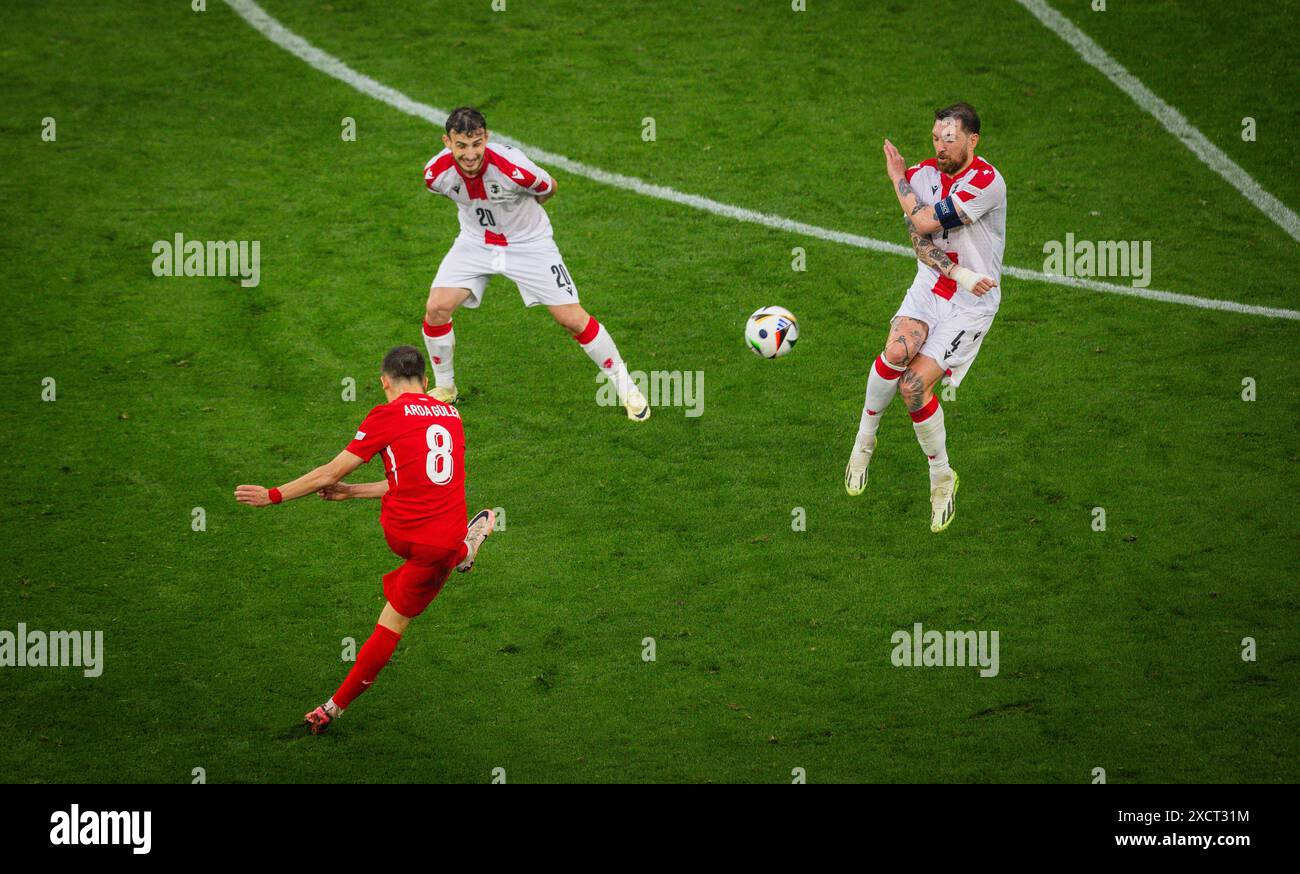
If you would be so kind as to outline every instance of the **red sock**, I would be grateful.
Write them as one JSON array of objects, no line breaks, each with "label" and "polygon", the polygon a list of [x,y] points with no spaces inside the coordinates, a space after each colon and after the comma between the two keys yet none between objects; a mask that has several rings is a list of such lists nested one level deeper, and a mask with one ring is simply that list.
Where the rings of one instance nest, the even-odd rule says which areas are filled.
[{"label": "red sock", "polygon": [[346,709],[354,699],[367,689],[390,659],[401,636],[392,630],[377,624],[374,632],[362,647],[352,668],[344,681],[331,700],[341,709]]},{"label": "red sock", "polygon": [[581,345],[585,346],[597,337],[601,326],[594,317],[589,316],[589,321],[583,330],[575,336],[575,340]]}]

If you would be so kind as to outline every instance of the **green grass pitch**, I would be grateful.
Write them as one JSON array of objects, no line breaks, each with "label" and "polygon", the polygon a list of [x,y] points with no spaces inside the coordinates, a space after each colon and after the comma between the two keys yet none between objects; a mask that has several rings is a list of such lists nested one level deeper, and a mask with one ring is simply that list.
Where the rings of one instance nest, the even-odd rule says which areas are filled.
[{"label": "green grass pitch", "polygon": [[[556,171],[560,192],[547,208],[584,304],[610,328],[632,370],[704,371],[704,415],[663,407],[642,427],[595,403],[595,368],[543,311],[524,310],[512,285],[494,278],[482,309],[456,316],[470,507],[504,507],[507,526],[409,629],[390,667],[327,736],[312,738],[294,724],[342,680],[341,640],[367,636],[383,603],[378,577],[393,566],[372,504],[307,501],[256,511],[231,500],[236,483],[281,484],[335,455],[376,402],[378,360],[391,345],[418,342],[424,294],[456,230],[454,209],[419,184],[439,131],[323,75],[261,36],[218,0],[199,13],[184,3],[6,3],[0,40],[0,258],[5,278],[0,363],[7,498],[0,507],[0,628],[103,630],[103,676],[68,668],[0,668],[0,776],[11,782],[189,782],[198,767],[210,782],[488,781],[502,767],[509,782],[789,782],[800,767],[810,782],[1089,782],[1098,767],[1114,782],[1297,781],[1297,632],[1298,323],[1007,279],[996,325],[947,412],[950,458],[963,479],[955,522],[942,536],[929,533],[925,463],[900,402],[887,412],[867,494],[851,500],[841,486],[868,368],[915,269],[910,260],[745,224]],[[478,104],[495,130],[599,168],[824,227],[906,244],[879,147],[888,135],[911,163],[928,156],[932,109],[963,98],[981,110],[981,151],[1009,180],[1008,264],[1041,270],[1045,240],[1151,240],[1154,288],[1250,304],[1297,307],[1298,244],[1013,0],[835,4],[699,0],[663,13],[639,2],[396,2],[267,3],[265,9],[305,39],[386,85],[437,107]],[[1083,0],[1051,1],[1291,209],[1300,205],[1293,146],[1298,117],[1296,3],[1114,2],[1098,14]],[[998,629],[1001,673],[893,667],[890,634],[918,622],[931,629]],[[179,233],[192,240],[261,240],[261,282],[153,276],[151,245]],[[803,338],[790,357],[768,363],[744,349],[744,317],[770,303],[798,314]],[[356,142],[340,138],[342,118],[356,119]],[[793,247],[806,249],[806,271],[791,270]],[[383,476],[373,461],[353,481]]]}]

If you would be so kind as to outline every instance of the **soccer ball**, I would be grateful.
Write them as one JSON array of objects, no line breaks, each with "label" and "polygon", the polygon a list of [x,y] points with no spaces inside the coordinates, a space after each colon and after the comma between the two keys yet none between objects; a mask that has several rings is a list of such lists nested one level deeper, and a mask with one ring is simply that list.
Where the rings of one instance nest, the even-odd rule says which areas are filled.
[{"label": "soccer ball", "polygon": [[768,306],[758,310],[749,317],[745,331],[746,343],[755,354],[768,359],[778,358],[788,353],[793,348],[799,337],[799,327],[795,316],[788,310],[779,306]]}]

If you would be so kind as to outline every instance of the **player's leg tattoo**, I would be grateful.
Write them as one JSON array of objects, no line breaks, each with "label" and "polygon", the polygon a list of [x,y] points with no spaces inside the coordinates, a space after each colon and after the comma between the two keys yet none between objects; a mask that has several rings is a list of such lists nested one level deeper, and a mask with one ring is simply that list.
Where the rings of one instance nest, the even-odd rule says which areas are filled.
[{"label": "player's leg tattoo", "polygon": [[887,361],[899,367],[905,367],[921,349],[928,334],[928,327],[924,322],[906,317],[898,317],[892,323],[884,354]]},{"label": "player's leg tattoo", "polygon": [[930,400],[934,386],[943,375],[943,371],[935,361],[927,356],[915,356],[899,380],[899,390],[903,395],[905,403],[909,412],[917,412]]},{"label": "player's leg tattoo", "polygon": [[924,322],[906,317],[897,317],[892,320],[885,348],[869,369],[863,407],[853,450],[845,472],[845,488],[850,495],[858,495],[864,491],[867,480],[867,470],[875,445],[882,414],[899,390],[899,377],[924,343],[928,329]]},{"label": "player's leg tattoo", "polygon": [[955,510],[953,499],[957,485],[957,478],[949,462],[946,447],[946,430],[943,409],[932,389],[943,376],[943,369],[935,360],[925,355],[917,355],[900,380],[918,442],[928,461],[931,496],[931,531],[938,532],[946,528]]},{"label": "player's leg tattoo", "polygon": [[924,382],[917,372],[909,368],[900,376],[900,390],[903,395],[905,403],[909,412],[915,412],[924,404]]}]

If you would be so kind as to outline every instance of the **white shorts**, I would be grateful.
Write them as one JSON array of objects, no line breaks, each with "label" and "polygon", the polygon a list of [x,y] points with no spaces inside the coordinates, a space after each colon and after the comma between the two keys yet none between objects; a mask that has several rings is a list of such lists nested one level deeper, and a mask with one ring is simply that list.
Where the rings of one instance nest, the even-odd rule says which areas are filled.
[{"label": "white shorts", "polygon": [[959,385],[977,355],[983,340],[991,327],[995,314],[975,313],[957,306],[936,294],[925,286],[913,285],[908,291],[900,307],[893,318],[906,317],[924,322],[928,327],[927,339],[918,353],[934,359],[945,371],[944,384]]},{"label": "white shorts", "polygon": [[578,293],[552,237],[500,247],[458,238],[441,262],[431,287],[468,288],[470,296],[463,305],[470,308],[478,307],[490,276],[503,275],[515,283],[526,306],[546,305],[551,306],[578,302]]}]

